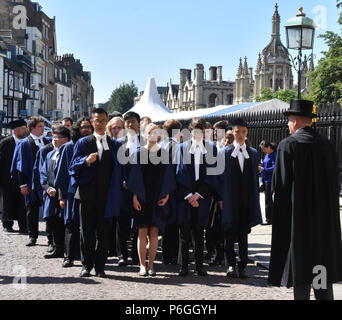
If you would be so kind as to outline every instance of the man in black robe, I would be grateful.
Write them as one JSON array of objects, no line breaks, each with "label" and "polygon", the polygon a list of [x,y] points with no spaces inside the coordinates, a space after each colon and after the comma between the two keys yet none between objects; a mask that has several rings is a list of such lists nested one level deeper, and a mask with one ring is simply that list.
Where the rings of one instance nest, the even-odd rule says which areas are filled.
[{"label": "man in black robe", "polygon": [[[313,103],[309,101],[293,100],[289,111],[284,113],[289,119],[290,137],[280,142],[273,179],[273,189],[275,193],[271,259],[270,264],[269,284],[277,286],[285,285],[289,287],[294,287],[294,300],[310,300],[311,283],[314,288],[316,299],[333,300],[332,284],[342,280],[342,258],[341,229],[339,211],[339,194],[337,157],[333,146],[327,138],[320,135],[311,127],[313,115]],[[316,284],[321,282],[321,286]]]},{"label": "man in black robe", "polygon": [[22,119],[11,122],[10,127],[13,131],[13,135],[0,141],[0,189],[2,190],[3,198],[3,212],[2,221],[3,227],[6,232],[14,232],[13,228],[14,222],[13,220],[18,220],[19,233],[24,234],[27,232],[26,221],[26,211],[24,198],[20,190],[17,177],[11,177],[11,166],[15,148],[17,143],[18,143],[27,136],[27,128],[25,120]]}]

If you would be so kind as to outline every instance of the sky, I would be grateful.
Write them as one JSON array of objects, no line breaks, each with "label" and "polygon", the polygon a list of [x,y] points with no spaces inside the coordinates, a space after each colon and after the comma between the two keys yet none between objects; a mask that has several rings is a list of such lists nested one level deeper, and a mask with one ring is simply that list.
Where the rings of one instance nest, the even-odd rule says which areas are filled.
[{"label": "sky", "polygon": [[[73,53],[76,58],[81,60],[85,70],[92,72],[92,83],[95,90],[95,103],[107,102],[112,92],[123,83],[133,82],[139,87],[139,92],[144,90],[149,77],[154,77],[158,86],[166,86],[171,78],[173,84],[179,84],[179,69],[194,69],[196,64],[202,63],[208,76],[210,66],[223,66],[223,80],[235,81],[240,57],[247,56],[249,65],[255,70],[259,53],[264,49],[271,40],[272,18],[277,2],[281,19],[282,42],[286,46],[285,29],[285,22],[297,14],[299,6],[303,6],[306,15],[315,20],[318,26],[316,36],[327,31],[341,32],[341,26],[337,24],[338,14],[335,0],[260,0],[256,1],[216,0],[96,0],[37,0],[42,6],[45,13],[50,17],[56,16],[57,54]],[[323,40],[316,37],[314,51],[317,60],[322,57],[321,52],[328,49]],[[297,55],[296,51],[291,51],[291,55]]]}]

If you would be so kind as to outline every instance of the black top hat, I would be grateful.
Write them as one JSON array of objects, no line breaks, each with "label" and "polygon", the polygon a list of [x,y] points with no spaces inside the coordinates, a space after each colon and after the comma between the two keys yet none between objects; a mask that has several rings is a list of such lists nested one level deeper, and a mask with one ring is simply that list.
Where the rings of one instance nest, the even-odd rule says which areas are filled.
[{"label": "black top hat", "polygon": [[290,109],[284,113],[285,116],[294,115],[306,117],[311,118],[317,118],[317,115],[313,113],[313,110],[314,104],[312,101],[304,100],[293,100],[295,99],[291,100]]},{"label": "black top hat", "polygon": [[27,124],[25,120],[23,119],[18,119],[20,120],[15,120],[9,123],[8,126],[9,128],[13,130],[19,127],[23,126],[27,126]]}]

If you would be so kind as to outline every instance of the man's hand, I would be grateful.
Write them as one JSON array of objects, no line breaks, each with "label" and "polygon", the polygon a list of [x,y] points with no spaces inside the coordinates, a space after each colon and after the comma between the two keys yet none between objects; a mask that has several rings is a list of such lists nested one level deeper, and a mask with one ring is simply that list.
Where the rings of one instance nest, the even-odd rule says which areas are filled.
[{"label": "man's hand", "polygon": [[193,208],[199,208],[199,204],[198,201],[193,202],[191,205]]},{"label": "man's hand", "polygon": [[223,201],[221,201],[220,203],[219,201],[220,210],[223,211]]},{"label": "man's hand", "polygon": [[66,209],[66,203],[67,205],[66,200],[67,199],[61,199],[59,203],[61,208],[64,209]]},{"label": "man's hand", "polygon": [[166,197],[162,199],[158,202],[158,206],[163,207],[165,206],[169,199],[169,195],[166,196]]},{"label": "man's hand", "polygon": [[141,211],[142,209],[142,208],[137,196],[135,194],[133,197],[133,208],[137,211]]},{"label": "man's hand", "polygon": [[194,203],[199,202],[197,201],[201,198],[200,197],[198,194],[194,194],[196,195],[193,195],[189,198],[188,199],[189,204],[193,206]]},{"label": "man's hand", "polygon": [[30,190],[28,186],[23,186],[22,188],[21,186],[21,191],[22,195],[27,196],[30,194]]},{"label": "man's hand", "polygon": [[86,164],[89,166],[94,163],[95,163],[98,157],[98,152],[90,154],[86,160]]},{"label": "man's hand", "polygon": [[262,173],[264,169],[262,166],[259,166],[259,172]]},{"label": "man's hand", "polygon": [[49,190],[47,192],[50,197],[53,198],[56,196],[56,191],[57,193],[56,189],[52,188],[49,188]]}]

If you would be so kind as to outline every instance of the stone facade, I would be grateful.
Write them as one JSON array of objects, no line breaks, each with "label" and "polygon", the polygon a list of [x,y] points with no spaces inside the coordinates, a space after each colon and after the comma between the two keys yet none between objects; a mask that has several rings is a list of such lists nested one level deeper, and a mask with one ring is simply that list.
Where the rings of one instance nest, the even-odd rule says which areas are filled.
[{"label": "stone facade", "polygon": [[[248,68],[247,57],[245,59],[244,67],[242,64],[242,60],[241,58],[235,84],[235,96],[234,103],[240,103],[255,101],[256,97],[260,96],[263,89],[270,88],[272,93],[281,90],[294,89],[294,80],[292,72],[292,66],[288,49],[282,44],[280,32],[281,19],[278,10],[278,5],[276,4],[274,13],[272,19],[272,29],[271,40],[270,42],[259,55],[254,78],[250,68]],[[301,82],[305,92],[308,92],[310,84],[308,73],[314,70],[313,58],[311,57],[309,65],[304,66]]]}]

